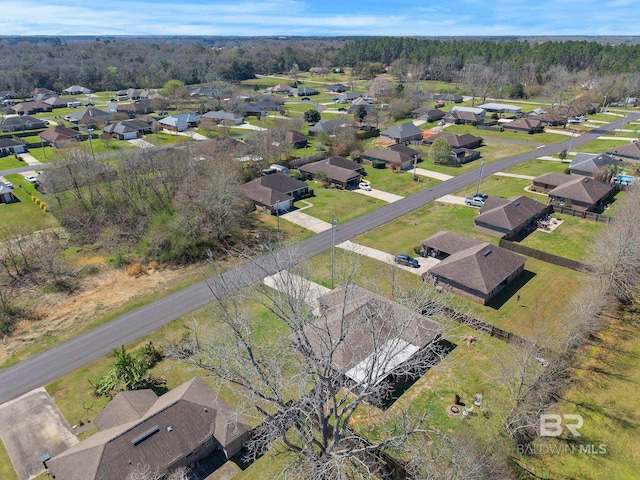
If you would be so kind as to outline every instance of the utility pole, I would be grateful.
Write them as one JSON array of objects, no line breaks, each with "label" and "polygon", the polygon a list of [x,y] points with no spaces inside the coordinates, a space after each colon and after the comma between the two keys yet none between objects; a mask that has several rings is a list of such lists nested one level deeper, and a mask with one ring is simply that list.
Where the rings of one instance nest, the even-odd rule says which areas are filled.
[{"label": "utility pole", "polygon": [[331,287],[333,290],[334,286],[335,262],[335,228],[338,222],[338,219],[332,216],[331,223],[331,234],[332,232],[331,239]]},{"label": "utility pole", "polygon": [[481,161],[481,162],[479,178],[476,191],[476,194],[478,194],[480,189],[480,186],[482,178],[484,164],[484,160]]}]

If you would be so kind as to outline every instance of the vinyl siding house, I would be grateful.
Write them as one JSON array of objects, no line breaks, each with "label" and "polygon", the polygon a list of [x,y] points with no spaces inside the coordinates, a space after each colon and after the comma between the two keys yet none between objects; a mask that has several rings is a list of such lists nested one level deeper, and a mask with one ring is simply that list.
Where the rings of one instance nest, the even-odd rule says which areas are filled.
[{"label": "vinyl siding house", "polygon": [[438,94],[434,94],[433,99],[436,101],[451,102],[456,103],[460,103],[463,101],[463,97],[459,95],[455,94],[447,93],[442,93]]},{"label": "vinyl siding house", "polygon": [[123,113],[127,114],[131,118],[132,118],[138,115],[143,115],[151,113],[154,111],[150,100],[146,99],[140,99],[131,103],[121,104],[116,107],[116,111],[119,113]]},{"label": "vinyl siding house", "polygon": [[543,204],[525,196],[514,197],[507,199],[489,196],[479,211],[479,213],[474,219],[474,227],[483,232],[499,236],[509,240],[519,235],[538,220],[552,211],[552,206]]},{"label": "vinyl siding house", "polygon": [[249,436],[250,426],[247,421],[203,382],[197,377],[158,397],[150,390],[139,390],[119,393],[95,420],[99,431],[90,437],[47,461],[46,465],[52,477],[58,480],[93,480],[124,479],[138,467],[147,466],[163,474],[180,467],[192,465],[207,457],[218,456],[221,464],[238,452]]},{"label": "vinyl siding house", "polygon": [[422,277],[438,287],[444,287],[459,295],[481,304],[485,305],[523,272],[526,258],[487,242],[483,242],[446,231],[442,231],[424,240],[422,245],[425,256],[436,258],[442,260],[428,270]]}]

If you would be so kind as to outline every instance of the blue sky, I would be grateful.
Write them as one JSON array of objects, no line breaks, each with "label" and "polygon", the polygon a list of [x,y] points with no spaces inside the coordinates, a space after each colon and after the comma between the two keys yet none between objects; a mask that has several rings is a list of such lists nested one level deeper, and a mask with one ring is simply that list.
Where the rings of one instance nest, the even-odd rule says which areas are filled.
[{"label": "blue sky", "polygon": [[396,36],[407,35],[438,36],[489,35],[638,35],[637,20],[640,8],[637,0],[403,0],[390,1],[370,0],[351,1],[321,0],[30,0],[0,0],[0,6],[6,20],[0,34],[7,35],[223,35],[245,36],[266,35],[297,35],[301,36],[364,35]]}]

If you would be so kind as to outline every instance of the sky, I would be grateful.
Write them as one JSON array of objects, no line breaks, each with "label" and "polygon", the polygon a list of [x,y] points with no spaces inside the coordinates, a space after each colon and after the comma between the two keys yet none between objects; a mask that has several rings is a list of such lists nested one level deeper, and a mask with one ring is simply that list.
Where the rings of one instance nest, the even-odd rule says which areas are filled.
[{"label": "sky", "polygon": [[0,7],[5,19],[0,35],[189,35],[222,36],[517,36],[541,35],[640,35],[637,25],[640,9],[638,0],[361,0],[99,0],[0,0]]}]

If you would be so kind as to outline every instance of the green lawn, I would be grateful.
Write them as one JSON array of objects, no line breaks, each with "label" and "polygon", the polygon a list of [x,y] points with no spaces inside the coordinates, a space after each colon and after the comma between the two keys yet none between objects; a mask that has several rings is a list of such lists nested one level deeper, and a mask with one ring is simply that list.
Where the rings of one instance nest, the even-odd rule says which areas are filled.
[{"label": "green lawn", "polygon": [[600,153],[619,146],[629,144],[629,141],[625,140],[604,140],[596,139],[581,146],[577,148],[572,148],[572,151],[590,153]]},{"label": "green lawn", "polygon": [[501,132],[486,130],[480,130],[470,125],[452,125],[447,127],[445,131],[448,133],[469,133],[487,139],[495,138],[547,144],[567,142],[568,137],[564,135],[553,133],[541,133],[532,135],[524,133],[516,133],[507,131]]},{"label": "green lawn", "polygon": [[[504,198],[508,198],[514,196],[524,195],[546,204],[548,196],[530,192],[524,190],[527,186],[531,185],[531,181],[523,179],[492,175],[482,179],[480,186],[480,191],[491,196],[496,196]],[[456,192],[455,195],[466,197],[476,193],[477,187],[476,183]]]},{"label": "green lawn", "polygon": [[186,142],[191,140],[190,137],[179,135],[171,134],[163,132],[159,132],[156,134],[149,134],[144,136],[144,140],[156,146],[161,146],[171,144],[176,144]]},{"label": "green lawn", "polygon": [[1,439],[0,440],[0,478],[4,480],[18,480],[18,476],[13,466],[9,456],[7,452]]},{"label": "green lawn", "polygon": [[[330,223],[332,218],[338,218],[341,224],[365,214],[387,204],[386,202],[353,192],[336,188],[330,188],[324,189],[321,184],[314,181],[309,181],[310,188],[314,190],[315,196],[305,200],[313,204],[313,207],[305,209],[303,212]],[[298,202],[299,207],[305,206],[302,203]]]},{"label": "green lawn", "polygon": [[563,223],[551,232],[536,231],[527,236],[521,243],[522,245],[576,260],[582,260],[589,252],[589,248],[595,238],[602,232],[606,225],[605,223],[592,221],[560,214],[554,214],[554,218],[563,219]]},{"label": "green lawn", "polygon": [[44,211],[35,203],[31,200],[31,195],[35,193],[39,198],[43,199],[43,196],[35,191],[31,185],[19,174],[5,175],[5,178],[14,185],[14,195],[21,201],[8,204],[0,203],[0,228],[14,235],[20,233],[29,233],[58,226],[58,222],[52,214]]},{"label": "green lawn", "polygon": [[[564,392],[561,401],[554,407],[554,414],[581,414],[585,423],[579,431],[581,437],[569,438],[566,430],[560,438],[538,439],[535,445],[539,448],[545,445],[554,445],[562,448],[574,444],[575,452],[548,455],[518,456],[518,460],[538,478],[597,480],[605,478],[616,479],[637,479],[640,468],[640,438],[637,433],[640,426],[640,398],[637,394],[640,386],[640,344],[637,340],[640,333],[640,326],[635,319],[636,312],[623,321],[615,322],[601,334],[602,342],[588,350],[583,364],[574,371],[575,379],[568,391]],[[575,443],[586,445],[594,444],[597,452],[601,445],[607,450],[605,454],[592,454],[580,453],[579,448]]]},{"label": "green lawn", "polygon": [[26,162],[20,160],[11,155],[6,157],[0,158],[0,170],[12,169],[26,166]]},{"label": "green lawn", "polygon": [[[398,195],[407,196],[440,183],[440,181],[432,178],[420,176],[417,177],[419,181],[414,181],[412,170],[394,172],[389,169],[378,169],[374,168],[370,165],[365,165],[365,179],[371,183],[372,188],[381,190]],[[418,166],[422,165],[419,162]]]},{"label": "green lawn", "polygon": [[568,166],[570,162],[559,162],[536,159],[535,160],[531,160],[509,168],[504,170],[504,172],[509,173],[532,176],[536,177],[546,173],[556,172],[557,173],[563,173]]}]

